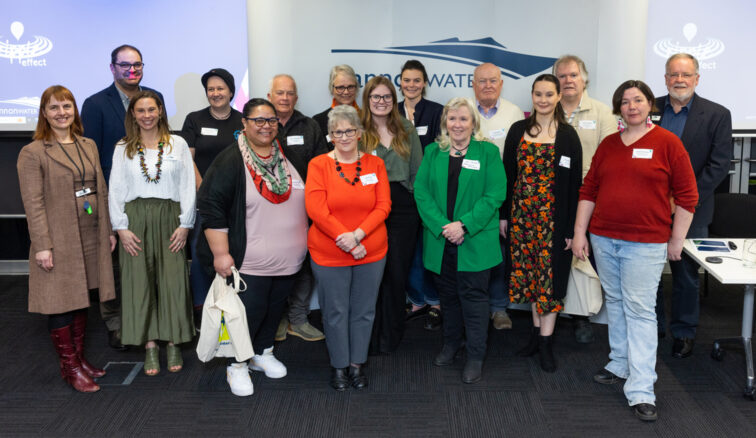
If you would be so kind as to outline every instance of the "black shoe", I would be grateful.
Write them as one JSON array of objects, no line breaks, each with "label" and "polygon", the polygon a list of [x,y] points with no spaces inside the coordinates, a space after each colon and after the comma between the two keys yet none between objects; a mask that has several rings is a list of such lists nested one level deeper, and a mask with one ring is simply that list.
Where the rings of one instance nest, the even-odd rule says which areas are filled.
[{"label": "black shoe", "polygon": [[645,403],[640,403],[632,407],[636,416],[643,421],[651,422],[656,421],[658,417],[657,412],[656,406],[651,404]]},{"label": "black shoe", "polygon": [[356,367],[350,365],[349,370],[349,378],[351,385],[356,389],[360,390],[365,388],[368,384],[368,380],[362,371],[362,366]]},{"label": "black shoe", "polygon": [[332,376],[330,381],[330,385],[337,391],[343,391],[347,389],[350,385],[350,381],[345,368],[332,368]]},{"label": "black shoe", "polygon": [[407,311],[405,320],[407,321],[411,321],[416,319],[427,313],[428,313],[430,307],[429,305],[425,305],[417,310],[413,311],[412,310],[412,305],[410,304],[407,309]]},{"label": "black shoe", "polygon": [[481,380],[482,374],[482,368],[483,360],[467,360],[464,367],[462,374],[462,381],[468,384],[475,383]]},{"label": "black shoe", "polygon": [[620,381],[625,380],[606,369],[602,368],[593,376],[593,380],[598,383],[608,385],[620,382]]},{"label": "black shoe", "polygon": [[540,361],[541,367],[545,372],[552,373],[556,371],[557,367],[555,359],[552,350],[553,336],[538,336],[538,349],[540,356]]},{"label": "black shoe", "polygon": [[672,356],[676,358],[686,358],[692,355],[695,340],[691,338],[675,338],[674,341],[672,351]]},{"label": "black shoe", "polygon": [[581,344],[589,344],[594,342],[594,332],[593,327],[588,319],[584,317],[578,317],[575,321],[575,337],[577,342]]},{"label": "black shoe", "polygon": [[529,339],[527,345],[522,348],[516,352],[516,355],[520,357],[530,357],[534,355],[538,352],[538,346],[539,348],[538,340],[540,332],[540,327],[533,327],[531,330],[531,334]]},{"label": "black shoe", "polygon": [[437,331],[441,329],[442,325],[442,313],[440,309],[431,307],[428,312],[424,326],[424,329],[431,331]]},{"label": "black shoe", "polygon": [[462,348],[455,348],[448,344],[444,344],[441,351],[435,358],[433,362],[434,365],[439,367],[451,365],[454,361],[457,356],[457,354]]},{"label": "black shoe", "polygon": [[129,347],[124,346],[121,341],[120,332],[117,330],[108,330],[109,338],[108,342],[110,347],[115,350],[120,351],[126,351]]}]

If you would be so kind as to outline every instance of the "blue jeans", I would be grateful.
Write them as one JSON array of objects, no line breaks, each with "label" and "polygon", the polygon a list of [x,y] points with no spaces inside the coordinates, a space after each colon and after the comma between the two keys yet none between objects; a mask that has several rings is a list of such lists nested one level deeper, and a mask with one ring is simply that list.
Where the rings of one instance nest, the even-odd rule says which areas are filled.
[{"label": "blue jeans", "polygon": [[422,260],[423,241],[422,228],[418,234],[414,255],[409,272],[407,287],[407,298],[413,305],[421,307],[426,304],[431,305],[440,305],[439,296],[433,284],[431,273],[425,269]]},{"label": "blue jeans", "polygon": [[489,287],[489,294],[490,312],[493,313],[497,311],[506,310],[510,304],[509,285],[509,273],[507,268],[510,255],[509,254],[508,245],[500,237],[500,242],[503,259],[502,263],[492,268],[491,273]]},{"label": "blue jeans", "polygon": [[642,403],[655,404],[654,384],[657,379],[655,369],[658,339],[655,308],[657,288],[667,257],[667,243],[641,243],[609,238],[590,234],[591,241],[601,283],[605,291],[605,302],[609,323],[610,362],[604,368],[627,381],[623,387],[630,406]]}]

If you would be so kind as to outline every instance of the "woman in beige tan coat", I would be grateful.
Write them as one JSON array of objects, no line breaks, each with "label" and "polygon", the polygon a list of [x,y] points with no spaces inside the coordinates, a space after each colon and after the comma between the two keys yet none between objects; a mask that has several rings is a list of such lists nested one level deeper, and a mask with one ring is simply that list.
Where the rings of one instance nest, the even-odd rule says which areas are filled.
[{"label": "woman in beige tan coat", "polygon": [[106,371],[94,367],[84,358],[83,349],[90,289],[99,289],[100,301],[115,299],[111,255],[116,242],[112,234],[108,211],[107,188],[101,169],[97,148],[93,141],[81,136],[83,130],[74,97],[69,90],[61,86],[52,86],[45,90],[41,98],[38,122],[33,141],[20,151],[17,165],[22,198],[27,218],[31,242],[29,268],[29,311],[49,315],[48,326],[54,346],[59,356],[62,377],[78,391],[93,392],[100,389],[93,379],[104,375]]}]

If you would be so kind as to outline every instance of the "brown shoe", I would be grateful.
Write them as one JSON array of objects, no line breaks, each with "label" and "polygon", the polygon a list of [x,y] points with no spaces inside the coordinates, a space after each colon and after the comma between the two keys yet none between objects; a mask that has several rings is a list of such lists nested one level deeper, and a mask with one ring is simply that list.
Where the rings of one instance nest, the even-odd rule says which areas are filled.
[{"label": "brown shoe", "polygon": [[81,364],[82,369],[92,378],[96,378],[103,377],[106,373],[106,370],[97,368],[88,362],[84,356],[84,345],[87,317],[86,311],[82,312],[77,312],[74,317],[74,321],[72,327],[73,342],[77,356]]},{"label": "brown shoe", "polygon": [[497,330],[508,329],[512,329],[512,321],[506,311],[507,310],[500,310],[495,312],[490,316],[493,321],[493,327]]},{"label": "brown shoe", "polygon": [[60,328],[51,330],[50,334],[56,351],[58,353],[62,375],[64,379],[78,391],[83,392],[95,392],[101,389],[83,369],[76,353],[72,338],[71,325]]}]

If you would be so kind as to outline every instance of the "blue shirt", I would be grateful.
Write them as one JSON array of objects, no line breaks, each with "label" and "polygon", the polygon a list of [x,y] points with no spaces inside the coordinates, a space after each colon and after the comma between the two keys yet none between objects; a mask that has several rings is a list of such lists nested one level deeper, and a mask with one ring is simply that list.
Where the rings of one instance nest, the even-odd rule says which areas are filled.
[{"label": "blue shirt", "polygon": [[695,96],[692,97],[686,106],[682,107],[678,113],[675,112],[670,102],[669,96],[666,96],[665,103],[661,123],[661,127],[674,133],[679,138],[681,138],[687,119],[692,102]]},{"label": "blue shirt", "polygon": [[497,99],[495,104],[490,110],[486,111],[478,101],[476,99],[477,108],[480,114],[483,118],[488,119],[492,118],[497,112],[499,104],[499,99]]}]

